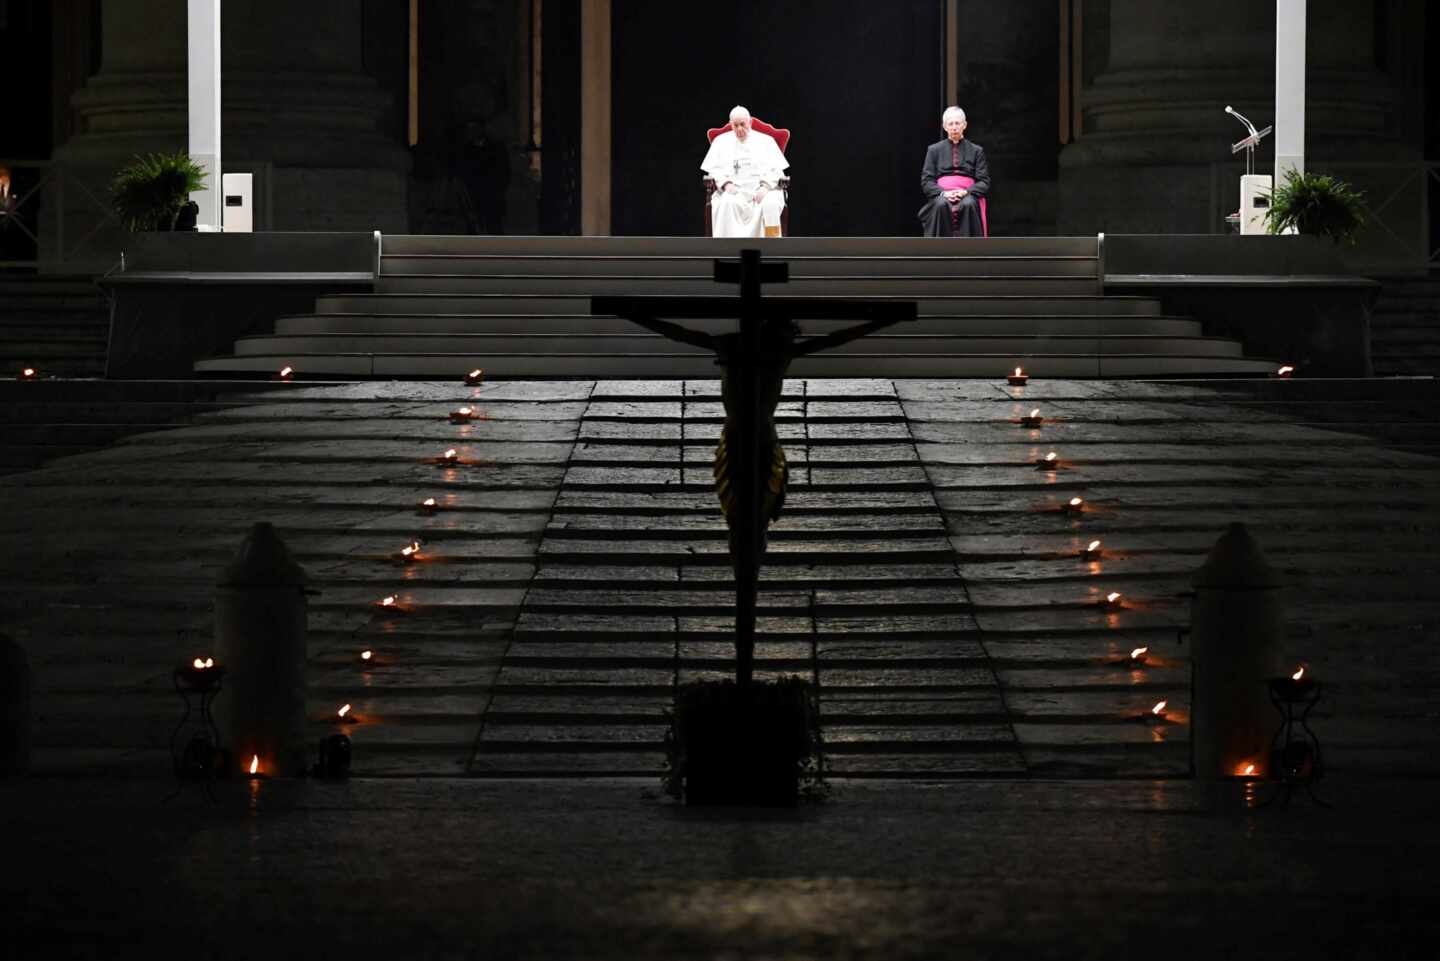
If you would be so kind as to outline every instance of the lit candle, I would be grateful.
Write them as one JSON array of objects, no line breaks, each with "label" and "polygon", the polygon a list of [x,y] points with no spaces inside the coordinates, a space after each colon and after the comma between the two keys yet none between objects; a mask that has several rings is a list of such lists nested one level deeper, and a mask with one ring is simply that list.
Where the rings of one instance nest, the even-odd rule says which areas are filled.
[{"label": "lit candle", "polygon": [[1103,602],[1103,606],[1114,608],[1118,608],[1123,607],[1121,592],[1115,591],[1111,591],[1106,596]]},{"label": "lit candle", "polygon": [[483,369],[477,368],[466,374],[465,381],[466,385],[475,386],[483,383],[484,377],[484,373]]},{"label": "lit candle", "polygon": [[475,414],[472,408],[468,406],[463,406],[450,413],[449,418],[451,423],[460,424],[467,424],[474,418]]},{"label": "lit candle", "polygon": [[1168,703],[1166,700],[1160,700],[1151,709],[1150,716],[1156,719],[1164,719],[1164,711]]},{"label": "lit candle", "polygon": [[1085,559],[1097,559],[1102,555],[1101,544],[1101,540],[1095,538],[1080,552]]},{"label": "lit candle", "polygon": [[193,659],[193,670],[202,671],[208,669],[213,668],[214,664],[213,658],[197,658]]},{"label": "lit candle", "polygon": [[1076,496],[1070,499],[1065,505],[1064,510],[1070,513],[1078,514],[1083,512],[1084,506],[1083,498]]},{"label": "lit candle", "polygon": [[411,540],[413,541],[400,550],[399,557],[402,562],[407,563],[420,559],[420,552],[421,546],[419,540]]},{"label": "lit candle", "polygon": [[1252,762],[1243,762],[1237,766],[1236,776],[1244,778],[1250,778],[1257,777],[1259,773],[1257,765]]},{"label": "lit candle", "polygon": [[1036,469],[1042,471],[1047,471],[1052,472],[1058,470],[1058,455],[1052,451],[1036,462]]},{"label": "lit candle", "polygon": [[1295,370],[1295,366],[1286,364],[1279,367],[1276,372],[1276,377],[1289,379]]},{"label": "lit candle", "polygon": [[278,370],[275,376],[276,379],[284,381],[288,381],[293,379],[294,369],[292,366],[287,365]]},{"label": "lit candle", "polygon": [[337,715],[338,719],[343,723],[356,723],[356,718],[351,713],[351,704],[346,703],[338,710]]},{"label": "lit candle", "polygon": [[1132,649],[1129,655],[1129,661],[1132,665],[1136,666],[1145,665],[1148,653],[1148,646],[1142,646]]},{"label": "lit candle", "polygon": [[249,765],[248,772],[251,776],[257,776],[259,773],[259,760],[258,755],[253,755],[252,760]]},{"label": "lit candle", "polygon": [[33,367],[24,367],[17,378],[22,381],[30,381],[39,379],[39,373],[37,369]]},{"label": "lit candle", "polygon": [[1011,374],[1007,376],[1008,383],[1013,386],[1022,386],[1026,384],[1028,377],[1021,366],[1017,366]]},{"label": "lit candle", "polygon": [[1297,670],[1291,675],[1291,679],[1296,682],[1300,682],[1304,676],[1305,672],[1305,668],[1304,665],[1300,665]]},{"label": "lit candle", "polygon": [[1022,415],[1021,420],[1022,426],[1029,428],[1037,428],[1041,426],[1044,420],[1039,408],[1031,409],[1029,415]]},{"label": "lit candle", "polygon": [[436,498],[432,496],[424,499],[416,506],[419,513],[426,515],[432,515],[437,512],[438,508]]},{"label": "lit candle", "polygon": [[373,650],[367,649],[361,652],[359,656],[362,662],[370,663],[373,659]]},{"label": "lit candle", "polygon": [[388,595],[377,601],[377,606],[383,609],[390,610],[398,610],[398,599],[396,595]]},{"label": "lit candle", "polygon": [[452,448],[446,450],[442,456],[436,462],[438,466],[453,466],[459,463],[458,449]]}]

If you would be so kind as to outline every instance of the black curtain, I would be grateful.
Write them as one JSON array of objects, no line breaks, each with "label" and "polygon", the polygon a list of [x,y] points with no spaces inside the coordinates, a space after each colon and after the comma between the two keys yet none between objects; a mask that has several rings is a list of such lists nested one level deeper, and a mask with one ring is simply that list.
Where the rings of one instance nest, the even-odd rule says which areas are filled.
[{"label": "black curtain", "polygon": [[[755,116],[793,131],[787,154],[793,180],[790,221],[792,234],[816,236],[918,235],[919,175],[926,145],[939,137],[939,117],[943,107],[943,0],[788,0],[784,3],[725,0],[692,7],[665,0],[617,0],[612,5],[613,130],[612,232],[618,235],[697,235],[703,231],[703,198],[698,167],[706,148],[705,129],[724,124],[733,105],[745,104]],[[547,118],[552,96],[547,28]]]}]

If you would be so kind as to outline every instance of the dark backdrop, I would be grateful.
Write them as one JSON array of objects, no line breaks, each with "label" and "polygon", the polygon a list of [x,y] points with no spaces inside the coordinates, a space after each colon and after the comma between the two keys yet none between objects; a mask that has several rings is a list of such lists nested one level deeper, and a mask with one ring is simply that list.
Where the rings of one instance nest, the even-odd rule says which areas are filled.
[{"label": "dark backdrop", "polygon": [[926,145],[939,138],[943,96],[943,0],[789,0],[783,3],[718,0],[695,6],[664,0],[620,0],[612,5],[613,139],[612,230],[615,235],[697,235],[703,231],[703,198],[698,167],[706,150],[705,130],[725,123],[731,106],[744,103],[755,116],[793,131],[787,154],[792,180],[790,226],[795,235],[918,235],[919,175]]}]

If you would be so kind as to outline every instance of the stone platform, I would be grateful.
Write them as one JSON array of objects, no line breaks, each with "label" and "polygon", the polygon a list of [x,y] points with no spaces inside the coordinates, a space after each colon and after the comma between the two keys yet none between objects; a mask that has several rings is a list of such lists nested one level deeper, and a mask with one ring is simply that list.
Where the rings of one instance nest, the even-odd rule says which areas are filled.
[{"label": "stone platform", "polygon": [[[1228,385],[1035,381],[1022,389],[985,381],[791,381],[779,420],[795,479],[764,576],[759,669],[818,678],[830,768],[835,777],[1182,777],[1188,769],[1189,652],[1179,641],[1190,574],[1228,522],[1245,521],[1288,580],[1286,658],[1307,663],[1328,688],[1314,721],[1337,777],[1430,776],[1440,770],[1431,698],[1437,673],[1437,424],[1429,382],[1239,382]],[[353,704],[356,774],[372,776],[658,776],[663,707],[674,682],[727,670],[729,590],[722,525],[709,494],[709,454],[720,425],[715,380],[611,382],[358,384],[233,393],[215,401],[189,426],[133,436],[102,452],[61,458],[38,471],[1,478],[0,554],[9,591],[0,600],[0,627],[28,649],[35,676],[36,768],[41,774],[167,776],[169,735],[182,707],[169,686],[169,668],[211,648],[214,575],[254,520],[273,521],[322,591],[310,609],[310,706],[315,737],[331,731],[339,704]],[[1125,651],[1144,644],[1154,657],[1144,670],[1118,665]],[[458,427],[445,414],[467,401],[486,416]],[[1053,448],[1063,463],[1054,476],[1034,471],[1034,460]],[[406,566],[395,555],[415,535],[426,559]],[[1168,701],[1163,724],[1135,721],[1158,700]],[[1107,612],[1096,603],[1109,590],[1123,591],[1125,607]],[[1057,509],[1076,493],[1089,505],[1078,518]],[[1047,422],[1023,429],[1017,417],[1039,405]],[[396,593],[406,612],[386,615],[374,603]],[[1084,562],[1077,551],[1101,537],[1105,556]],[[428,495],[441,502],[436,516],[419,516],[414,505]],[[431,461],[453,445],[461,463],[439,468]]]}]

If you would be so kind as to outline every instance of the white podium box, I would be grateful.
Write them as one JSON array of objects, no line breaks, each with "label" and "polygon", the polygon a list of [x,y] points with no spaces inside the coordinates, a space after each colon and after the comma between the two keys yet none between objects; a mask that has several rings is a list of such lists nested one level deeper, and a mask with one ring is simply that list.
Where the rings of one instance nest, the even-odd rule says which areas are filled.
[{"label": "white podium box", "polygon": [[228,232],[254,232],[254,222],[253,173],[224,173],[222,177],[222,203],[223,231]]},{"label": "white podium box", "polygon": [[1240,197],[1240,235],[1262,235],[1268,233],[1268,225],[1265,217],[1270,205],[1272,190],[1272,177],[1268,175],[1248,174],[1241,176]]}]

